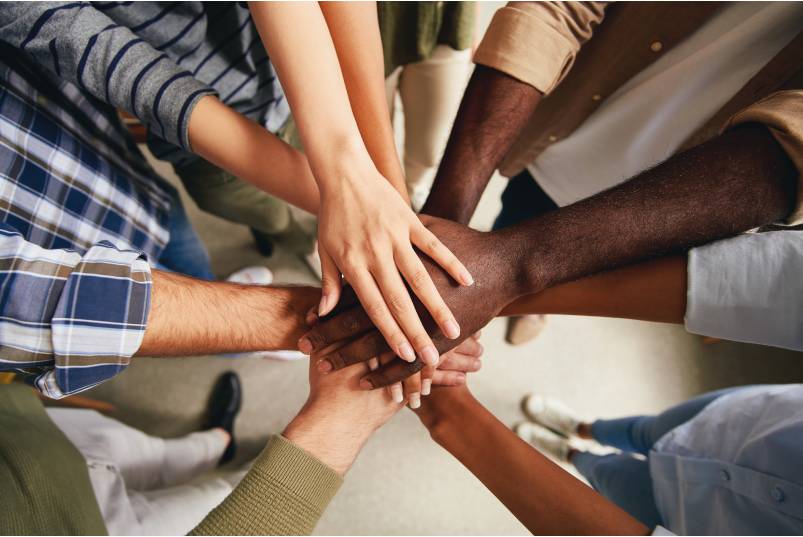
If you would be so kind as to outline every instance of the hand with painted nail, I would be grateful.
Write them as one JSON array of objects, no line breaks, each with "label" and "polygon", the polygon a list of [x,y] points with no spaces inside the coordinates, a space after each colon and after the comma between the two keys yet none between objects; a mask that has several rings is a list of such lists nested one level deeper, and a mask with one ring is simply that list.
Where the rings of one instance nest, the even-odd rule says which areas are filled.
[{"label": "hand with painted nail", "polygon": [[[470,273],[452,252],[422,222],[402,198],[368,161],[355,176],[360,180],[341,179],[336,189],[322,188],[318,232],[322,274],[322,297],[319,310],[321,316],[328,314],[341,298],[341,273],[354,291],[368,317],[394,353],[410,363],[417,357],[426,364],[437,363],[439,354],[421,320],[424,311],[446,338],[456,339],[460,333],[460,327],[441,295],[424,263],[440,268],[450,283],[459,286],[470,286],[473,282]],[[421,311],[416,311],[415,302],[421,306]]]},{"label": "hand with painted nail", "polygon": [[[421,261],[444,300],[454,314],[462,330],[460,336],[454,339],[445,336],[420,302],[416,302],[416,308],[440,355],[447,352],[483,327],[509,303],[519,296],[518,268],[503,247],[505,242],[498,240],[498,232],[488,233],[479,232],[453,222],[431,218],[426,219],[429,230],[457,255],[467,261],[476,283],[469,287],[457,285],[439,266],[422,256]],[[302,351],[318,353],[333,342],[344,341],[348,342],[326,353],[325,359],[334,370],[394,351],[373,324],[369,315],[346,295],[333,316],[323,319],[298,342]],[[370,373],[364,379],[366,387],[383,387],[402,380],[420,371],[425,364],[419,359],[412,362],[394,360]]]}]

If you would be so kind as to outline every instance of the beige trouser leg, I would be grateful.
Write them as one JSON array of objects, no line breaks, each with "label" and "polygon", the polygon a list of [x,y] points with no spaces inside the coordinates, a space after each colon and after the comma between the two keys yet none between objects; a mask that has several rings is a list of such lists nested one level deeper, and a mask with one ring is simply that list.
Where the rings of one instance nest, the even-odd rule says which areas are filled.
[{"label": "beige trouser leg", "polygon": [[470,64],[470,50],[457,51],[447,46],[442,45],[437,47],[428,59],[402,67],[398,77],[398,90],[403,106],[405,131],[403,159],[408,191],[417,209],[426,199],[448,139],[467,81]]}]

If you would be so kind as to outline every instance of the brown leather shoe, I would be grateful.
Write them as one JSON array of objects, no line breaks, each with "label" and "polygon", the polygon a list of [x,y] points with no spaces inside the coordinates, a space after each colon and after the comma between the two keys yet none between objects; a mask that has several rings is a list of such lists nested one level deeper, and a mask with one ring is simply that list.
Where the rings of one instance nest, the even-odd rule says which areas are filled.
[{"label": "brown leather shoe", "polygon": [[515,346],[524,344],[536,338],[543,330],[546,324],[546,315],[540,314],[535,315],[515,316],[509,317],[505,339],[508,343]]}]

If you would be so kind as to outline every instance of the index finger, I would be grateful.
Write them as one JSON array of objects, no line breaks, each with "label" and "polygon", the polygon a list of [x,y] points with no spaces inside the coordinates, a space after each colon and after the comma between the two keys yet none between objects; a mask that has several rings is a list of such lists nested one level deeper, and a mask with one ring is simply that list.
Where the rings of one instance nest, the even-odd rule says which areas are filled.
[{"label": "index finger", "polygon": [[397,358],[377,369],[370,372],[361,379],[359,384],[361,388],[368,390],[384,387],[401,381],[413,375],[421,370],[424,366],[423,362],[417,358],[412,362],[407,362]]}]

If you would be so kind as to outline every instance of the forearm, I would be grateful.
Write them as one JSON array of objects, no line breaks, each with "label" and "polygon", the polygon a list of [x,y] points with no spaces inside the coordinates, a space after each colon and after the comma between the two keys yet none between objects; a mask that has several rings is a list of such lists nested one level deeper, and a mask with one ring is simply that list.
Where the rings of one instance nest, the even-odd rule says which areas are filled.
[{"label": "forearm", "polygon": [[290,106],[313,174],[322,194],[339,188],[345,179],[355,179],[347,174],[354,161],[363,166],[369,158],[353,115],[334,45],[319,5],[313,2],[251,2],[250,7],[253,18],[264,44],[277,71]]},{"label": "forearm", "polygon": [[687,264],[685,255],[665,257],[597,274],[551,287],[539,293],[522,297],[505,308],[501,315],[520,315],[537,313],[613,317],[683,324],[686,307],[687,285]]},{"label": "forearm", "polygon": [[541,93],[533,87],[494,69],[478,65],[475,69],[463,98],[442,160],[431,192],[421,212],[466,224],[470,219],[489,180],[540,101]]},{"label": "forearm", "polygon": [[189,137],[193,152],[219,167],[296,206],[317,215],[319,200],[318,188],[305,156],[260,126],[220,102],[216,97],[209,96],[201,99],[194,108],[189,123]]},{"label": "forearm", "polygon": [[305,315],[320,299],[320,290],[312,287],[273,287],[249,286],[220,282],[206,282],[167,272],[152,270],[153,282],[151,294],[151,308],[143,341],[137,353],[141,356],[179,356],[265,350],[294,349],[300,336],[307,330]]},{"label": "forearm", "polygon": [[528,294],[562,282],[666,253],[682,251],[694,246],[730,236],[783,218],[790,213],[795,200],[797,172],[788,157],[766,129],[759,125],[731,131],[707,143],[675,156],[620,186],[578,203],[499,231],[496,238],[517,255],[516,266],[521,270],[517,279],[519,295]]},{"label": "forearm", "polygon": [[408,196],[403,173],[396,150],[394,135],[387,106],[381,38],[379,33],[376,2],[320,2],[320,6],[335,47],[352,111],[367,151],[378,170],[407,201]]},{"label": "forearm", "polygon": [[434,399],[426,404],[432,406],[422,418],[434,440],[453,455],[468,469],[534,534],[645,535],[649,530],[612,503],[554,464],[519,438],[469,394],[465,392],[465,396],[443,400]]}]

